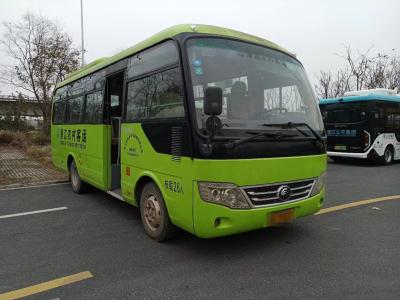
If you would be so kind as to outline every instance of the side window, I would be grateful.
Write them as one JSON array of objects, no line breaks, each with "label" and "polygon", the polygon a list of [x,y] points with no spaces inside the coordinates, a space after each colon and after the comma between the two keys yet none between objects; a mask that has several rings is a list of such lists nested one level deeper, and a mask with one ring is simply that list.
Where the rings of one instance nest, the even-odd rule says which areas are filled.
[{"label": "side window", "polygon": [[62,87],[57,90],[55,94],[53,99],[54,103],[53,105],[52,120],[54,124],[59,124],[64,122],[65,104],[65,100],[67,91],[67,87]]},{"label": "side window", "polygon": [[149,76],[129,83],[127,93],[127,120],[144,119],[169,118],[175,118],[184,117],[183,95],[181,74],[179,68],[175,68],[154,74]]},{"label": "side window", "polygon": [[150,49],[144,51],[135,55],[129,59],[127,71],[127,78],[130,79],[139,75],[147,73],[151,71],[159,69],[163,67],[179,63],[179,56],[176,45],[173,41],[168,41]]},{"label": "side window", "polygon": [[63,123],[64,119],[65,105],[65,101],[63,100],[57,100],[59,101],[55,101],[53,105],[53,122],[54,124],[58,124]]},{"label": "side window", "polygon": [[82,109],[83,100],[83,96],[79,96],[77,97],[71,98],[67,100],[66,105],[66,123],[79,123]]},{"label": "side window", "polygon": [[400,114],[395,114],[394,117],[394,127],[396,130],[400,130]]},{"label": "side window", "polygon": [[83,116],[83,122],[88,123],[102,123],[103,119],[103,91],[97,91],[86,95],[85,106],[85,110]]}]

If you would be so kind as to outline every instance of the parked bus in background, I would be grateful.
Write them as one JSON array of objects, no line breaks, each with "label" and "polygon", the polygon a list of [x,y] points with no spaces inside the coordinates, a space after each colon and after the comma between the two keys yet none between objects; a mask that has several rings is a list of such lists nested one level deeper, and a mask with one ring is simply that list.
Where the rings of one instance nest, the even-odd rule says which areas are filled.
[{"label": "parked bus in background", "polygon": [[400,95],[396,95],[396,90],[376,89],[345,93],[344,97],[327,99],[320,100],[320,107],[324,122],[328,138],[328,156],[335,160],[346,157],[355,158],[369,159],[377,161],[383,164],[390,164],[393,160],[400,159]]},{"label": "parked bus in background", "polygon": [[320,111],[303,67],[294,55],[271,42],[254,36],[223,28],[204,25],[179,25],[166,30],[112,57],[98,60],[73,73],[57,86],[54,99],[51,135],[52,139],[52,158],[56,166],[70,173],[73,191],[81,194],[90,184],[122,200],[139,207],[145,232],[152,238],[161,241],[171,237],[177,227],[204,238],[216,237],[275,225],[315,213],[320,209],[324,199],[324,178],[326,167],[326,143]]}]

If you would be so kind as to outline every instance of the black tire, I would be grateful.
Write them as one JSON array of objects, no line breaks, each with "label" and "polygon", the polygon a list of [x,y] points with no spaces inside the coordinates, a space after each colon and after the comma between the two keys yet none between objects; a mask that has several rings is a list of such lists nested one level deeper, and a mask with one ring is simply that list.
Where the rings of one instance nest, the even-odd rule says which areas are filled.
[{"label": "black tire", "polygon": [[80,177],[77,169],[76,164],[74,160],[72,160],[70,167],[70,179],[72,188],[75,193],[80,194],[84,193],[89,189],[89,185],[86,182],[82,181]]},{"label": "black tire", "polygon": [[384,154],[383,156],[379,156],[378,158],[378,162],[383,165],[388,165],[392,163],[393,162],[393,158],[394,154],[393,149],[391,146],[387,146],[385,149]]},{"label": "black tire", "polygon": [[148,182],[144,187],[141,194],[140,203],[140,210],[142,222],[144,228],[147,235],[153,239],[160,242],[167,240],[175,236],[177,232],[177,228],[171,223],[167,209],[164,200],[160,191],[157,186],[152,182]]}]

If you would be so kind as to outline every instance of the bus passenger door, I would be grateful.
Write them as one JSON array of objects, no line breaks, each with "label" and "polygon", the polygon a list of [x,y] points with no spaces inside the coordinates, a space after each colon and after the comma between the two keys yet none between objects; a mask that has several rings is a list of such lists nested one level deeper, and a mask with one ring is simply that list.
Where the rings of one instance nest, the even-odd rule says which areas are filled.
[{"label": "bus passenger door", "polygon": [[122,108],[123,88],[124,76],[125,72],[123,71],[112,75],[107,78],[107,87],[106,104],[108,108],[107,115],[111,129],[110,139],[109,143],[110,147],[109,156],[109,184],[110,190],[114,190],[118,194],[120,194],[121,167],[120,164],[120,150],[121,146],[120,139],[121,117]]}]

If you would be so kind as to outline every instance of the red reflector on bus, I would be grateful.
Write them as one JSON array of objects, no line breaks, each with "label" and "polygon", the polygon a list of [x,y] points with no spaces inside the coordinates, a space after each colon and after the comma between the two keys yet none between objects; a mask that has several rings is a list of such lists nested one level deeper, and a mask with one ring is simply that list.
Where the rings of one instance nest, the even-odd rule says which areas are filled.
[{"label": "red reflector on bus", "polygon": [[126,175],[129,176],[130,176],[130,167],[126,167]]}]

